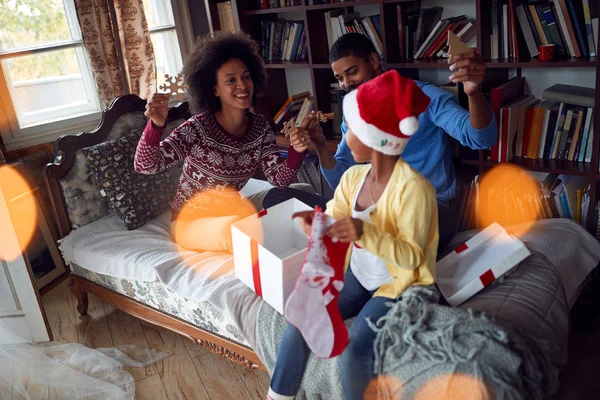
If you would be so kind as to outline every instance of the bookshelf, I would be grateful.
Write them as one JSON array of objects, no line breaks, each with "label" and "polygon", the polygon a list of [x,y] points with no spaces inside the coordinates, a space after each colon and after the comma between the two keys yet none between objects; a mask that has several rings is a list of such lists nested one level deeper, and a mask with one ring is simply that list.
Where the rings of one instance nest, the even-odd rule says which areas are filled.
[{"label": "bookshelf", "polygon": [[[357,0],[307,6],[308,0],[303,0],[301,6],[266,9],[260,9],[260,0],[231,0],[236,30],[248,33],[259,43],[261,42],[261,22],[275,20],[281,18],[303,22],[307,36],[308,56],[306,62],[268,62],[267,69],[270,83],[266,95],[254,108],[271,119],[289,96],[286,75],[294,70],[305,71],[309,79],[306,90],[310,90],[320,111],[330,112],[329,95],[330,84],[335,81],[328,62],[328,48],[324,14],[329,11],[344,8],[351,12],[359,12],[362,16],[379,14],[381,23],[381,39],[383,43],[383,62],[385,67],[396,69],[405,76],[416,79],[428,71],[432,72],[449,68],[445,60],[423,60],[401,59],[399,48],[398,21],[398,7],[411,10],[438,5],[445,7],[458,6],[463,14],[475,19],[476,34],[475,38],[477,52],[486,59],[487,70],[484,91],[516,76],[522,76],[524,70],[545,71],[555,69],[573,74],[582,69],[594,69],[596,82],[582,82],[582,85],[595,86],[595,105],[600,104],[600,61],[598,57],[582,58],[559,58],[551,62],[541,62],[536,58],[523,57],[518,60],[492,60],[490,39],[492,26],[481,21],[490,21],[491,0],[452,0],[447,2],[439,0]],[[581,163],[556,160],[515,158],[509,162],[528,170],[588,177],[591,187],[591,204],[595,205],[600,199],[600,172],[598,172],[600,143],[600,113],[594,112],[595,128],[591,163]],[[462,157],[457,160],[457,167],[476,168],[480,176],[497,164],[486,159],[485,151],[479,151],[475,157]],[[218,16],[215,11],[217,0],[206,0],[211,32],[220,30]],[[591,233],[593,226],[593,207],[590,206],[587,228]],[[335,140],[331,126],[325,125],[324,130],[329,139]],[[560,82],[548,81],[547,87]],[[600,35],[596,32],[596,41],[600,40]],[[463,10],[470,10],[468,15]]]}]

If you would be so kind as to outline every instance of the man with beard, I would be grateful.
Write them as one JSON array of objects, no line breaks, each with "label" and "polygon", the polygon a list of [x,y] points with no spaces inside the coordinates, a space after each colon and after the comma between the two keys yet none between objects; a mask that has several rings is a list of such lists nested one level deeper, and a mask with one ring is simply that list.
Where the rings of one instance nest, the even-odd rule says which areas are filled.
[{"label": "man with beard", "polygon": [[[464,110],[453,95],[434,85],[423,81],[415,81],[431,101],[429,107],[418,119],[419,128],[404,151],[403,157],[407,163],[427,178],[435,188],[438,205],[439,235],[439,250],[443,248],[452,238],[455,232],[455,219],[447,204],[456,195],[456,182],[454,169],[451,158],[451,147],[448,135],[456,139],[464,146],[477,150],[489,148],[495,143],[497,134],[496,121],[481,89],[486,68],[480,56],[474,55],[470,57],[456,57],[450,68],[452,74],[449,79],[455,83],[462,83],[469,102],[469,110]],[[349,33],[339,38],[331,48],[329,59],[335,78],[339,81],[341,88],[349,92],[384,72],[381,62],[371,41],[366,36],[356,33]],[[301,127],[297,128],[295,139],[300,141],[310,139],[316,147],[322,172],[331,188],[335,190],[344,172],[355,164],[352,154],[345,141],[346,127],[342,122],[342,138],[335,155],[328,149],[325,137],[318,123],[308,122],[310,129]],[[325,204],[327,200],[319,196],[314,197],[292,189],[273,189],[267,195],[264,201],[265,209],[294,196],[312,206]],[[314,112],[307,118],[316,119]]]}]

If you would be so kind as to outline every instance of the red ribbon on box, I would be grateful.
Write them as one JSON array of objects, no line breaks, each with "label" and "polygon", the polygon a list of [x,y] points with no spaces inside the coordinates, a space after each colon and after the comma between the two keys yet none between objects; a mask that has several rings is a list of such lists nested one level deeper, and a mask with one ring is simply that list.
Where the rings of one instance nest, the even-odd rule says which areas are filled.
[{"label": "red ribbon on box", "polygon": [[258,255],[258,243],[252,239],[250,244],[251,248],[251,253],[252,269],[254,288],[255,293],[261,297],[262,297],[262,288],[260,278],[260,267]]},{"label": "red ribbon on box", "polygon": [[468,249],[466,242],[460,245],[455,249],[455,253],[458,254]]},{"label": "red ribbon on box", "polygon": [[487,287],[493,283],[496,278],[492,270],[490,269],[489,269],[479,277],[485,289],[485,287]]},{"label": "red ribbon on box", "polygon": [[[250,244],[251,256],[252,270],[254,289],[255,293],[261,297],[262,297],[262,287],[260,277],[260,267],[258,253],[258,244],[255,240],[251,240]],[[259,219],[267,214],[267,209],[264,209],[257,213],[257,216]]]}]

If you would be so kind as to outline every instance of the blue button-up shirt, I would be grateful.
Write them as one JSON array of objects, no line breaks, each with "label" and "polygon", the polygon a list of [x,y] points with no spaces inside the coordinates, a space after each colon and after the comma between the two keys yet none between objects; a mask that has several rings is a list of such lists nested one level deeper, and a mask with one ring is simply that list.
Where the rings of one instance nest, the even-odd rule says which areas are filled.
[{"label": "blue button-up shirt", "polygon": [[[438,201],[445,202],[455,197],[456,185],[455,173],[451,157],[451,150],[450,141],[446,133],[457,140],[464,146],[477,150],[489,148],[495,143],[497,135],[496,119],[493,117],[488,126],[482,129],[476,129],[471,126],[469,112],[460,105],[455,96],[432,84],[420,81],[415,82],[431,100],[427,110],[419,116],[419,130],[410,139],[401,156],[406,162],[423,175],[428,178],[436,190]],[[345,140],[346,126],[342,123],[342,138],[335,155],[336,163],[334,169],[328,170],[321,167],[322,172],[331,187],[335,190],[344,172],[356,163]]]}]

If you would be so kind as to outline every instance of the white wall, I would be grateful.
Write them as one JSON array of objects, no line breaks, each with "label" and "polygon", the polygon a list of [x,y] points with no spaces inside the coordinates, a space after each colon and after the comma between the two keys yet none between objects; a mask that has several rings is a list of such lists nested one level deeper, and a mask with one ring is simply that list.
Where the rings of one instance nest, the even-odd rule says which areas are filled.
[{"label": "white wall", "polygon": [[288,93],[290,96],[299,93],[303,92],[308,91],[313,95],[312,86],[309,67],[305,68],[286,69],[286,81],[288,89]]},{"label": "white wall", "polygon": [[595,88],[595,68],[573,68],[539,69],[523,69],[522,71],[522,75],[525,79],[529,92],[537,98],[542,98],[543,91],[547,88],[557,83]]}]

